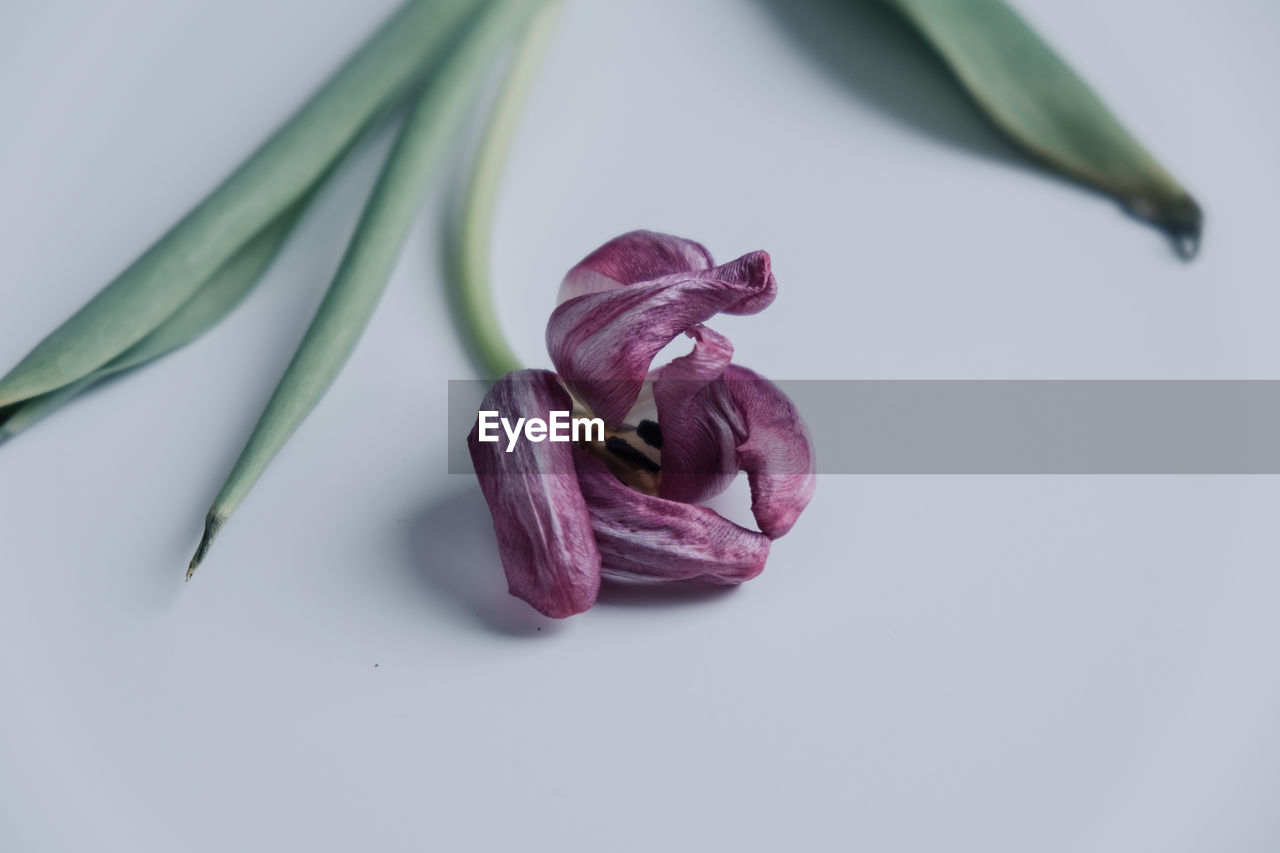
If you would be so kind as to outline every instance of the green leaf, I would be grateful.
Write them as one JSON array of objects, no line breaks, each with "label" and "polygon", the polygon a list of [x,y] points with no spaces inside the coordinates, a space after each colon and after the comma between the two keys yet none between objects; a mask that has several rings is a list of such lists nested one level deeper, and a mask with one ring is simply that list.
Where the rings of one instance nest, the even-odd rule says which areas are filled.
[{"label": "green leaf", "polygon": [[291,232],[306,204],[305,198],[279,217],[242,248],[228,261],[181,307],[158,327],[127,350],[88,375],[47,393],[26,399],[9,407],[7,412],[0,416],[0,442],[25,430],[101,380],[149,362],[193,341],[222,320],[258,282]]},{"label": "green leaf", "polygon": [[414,0],[396,15],[290,120],[200,204],[95,297],[32,350],[12,371],[0,380],[0,407],[42,394],[82,378],[143,338],[183,305],[209,277],[243,245],[305,193],[371,121],[406,94],[428,72],[477,4],[476,0]]},{"label": "green leaf", "polygon": [[370,197],[337,272],[300,345],[231,472],[208,512],[204,534],[187,572],[188,580],[205,556],[213,539],[281,448],[322,397],[354,349],[390,277],[424,195],[463,122],[475,94],[497,56],[541,4],[530,0],[496,0],[467,33],[412,105]]},{"label": "green leaf", "polygon": [[1006,135],[1054,168],[1116,196],[1132,213],[1169,232],[1183,257],[1192,257],[1198,249],[1203,221],[1199,205],[1141,145],[1082,80],[1010,7],[1000,0],[882,0],[901,12],[936,50],[977,103]]}]

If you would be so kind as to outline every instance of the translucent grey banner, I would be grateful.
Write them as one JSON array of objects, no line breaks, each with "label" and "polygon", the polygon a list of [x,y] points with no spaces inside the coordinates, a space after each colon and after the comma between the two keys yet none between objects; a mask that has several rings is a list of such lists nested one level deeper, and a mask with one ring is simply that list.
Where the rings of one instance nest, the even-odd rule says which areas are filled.
[{"label": "translucent grey banner", "polygon": [[[786,380],[773,382],[797,405],[813,438],[819,473],[838,474],[1280,474],[1280,380],[977,380]],[[472,473],[465,437],[475,423],[480,404],[491,383],[471,380],[450,380],[448,394],[450,442],[448,464],[450,473]]]}]

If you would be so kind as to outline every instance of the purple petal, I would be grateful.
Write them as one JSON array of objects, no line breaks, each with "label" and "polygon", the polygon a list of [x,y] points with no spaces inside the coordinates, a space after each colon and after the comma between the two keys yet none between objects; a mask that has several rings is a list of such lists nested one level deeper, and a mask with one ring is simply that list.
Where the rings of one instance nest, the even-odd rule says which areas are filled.
[{"label": "purple petal", "polygon": [[774,299],[777,287],[766,252],[753,252],[730,263],[702,271],[679,273],[613,290],[579,296],[560,305],[551,315],[546,334],[548,349],[558,374],[591,410],[610,424],[619,424],[636,399],[655,355],[678,335],[719,313],[746,314],[762,310]]},{"label": "purple petal", "polygon": [[[728,471],[746,470],[752,494],[752,512],[761,530],[773,540],[788,532],[812,497],[816,486],[815,457],[808,431],[793,404],[775,385],[752,371],[735,365],[727,365],[721,378],[699,385],[699,377],[679,358],[661,372],[653,384],[663,438],[660,496],[676,501],[697,501],[719,492],[732,478]],[[674,368],[670,381],[666,370]]]},{"label": "purple petal", "polygon": [[727,585],[738,584],[761,573],[770,549],[770,538],[734,524],[707,507],[679,503],[641,494],[620,483],[597,458],[578,448],[574,456],[606,577],[651,581],[691,581]]},{"label": "purple petal", "polygon": [[736,410],[721,379],[732,358],[733,348],[728,339],[701,324],[687,333],[696,341],[692,352],[659,369],[652,384],[658,423],[663,435],[660,495],[665,498],[686,503],[700,502],[725,490],[739,473],[737,457],[738,436],[746,434],[746,426],[736,419]]},{"label": "purple petal", "polygon": [[740,418],[746,425],[746,440],[737,445],[739,466],[747,473],[752,496],[752,512],[762,531],[772,539],[786,534],[810,501],[816,488],[816,459],[807,428],[791,400],[772,383],[747,368],[731,365],[724,376]]},{"label": "purple petal", "polygon": [[678,273],[700,271],[710,268],[714,263],[709,252],[699,243],[670,235],[647,231],[633,231],[615,238],[594,251],[568,272],[561,284],[557,304],[582,295],[601,292]]},{"label": "purple petal", "polygon": [[[490,509],[510,592],[549,617],[561,618],[587,610],[594,602],[599,589],[601,559],[594,540],[590,518],[574,469],[571,444],[562,442],[517,440],[511,453],[506,452],[507,439],[499,427],[499,442],[480,442],[478,421],[466,439],[482,492]],[[506,375],[486,394],[481,410],[496,410],[514,424],[516,417],[548,417],[549,410],[571,411],[572,399],[549,371],[525,370]]]}]

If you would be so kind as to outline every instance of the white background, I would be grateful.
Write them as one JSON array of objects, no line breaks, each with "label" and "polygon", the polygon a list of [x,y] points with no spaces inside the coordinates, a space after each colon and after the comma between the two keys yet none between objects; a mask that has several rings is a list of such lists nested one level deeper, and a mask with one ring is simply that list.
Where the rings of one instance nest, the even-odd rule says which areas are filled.
[{"label": "white background", "polygon": [[[555,624],[506,596],[488,514],[472,479],[445,474],[445,380],[471,376],[441,298],[440,211],[458,176],[450,175],[415,231],[364,341],[332,391],[272,466],[189,585],[181,579],[205,509],[272,389],[335,264],[386,143],[385,134],[337,180],[258,291],[216,331],[189,348],[73,405],[0,449],[0,842],[9,851],[522,850],[1274,851],[1280,848],[1280,630],[1277,620],[1280,484],[1267,477],[823,477],[814,502],[758,579],[734,591],[694,595],[608,590],[592,612]],[[544,366],[543,325],[563,270],[613,234],[641,226],[701,239],[721,260],[761,247],[773,254],[781,295],[765,314],[718,323],[745,364],[776,378],[1277,378],[1279,298],[1275,281],[1280,8],[1267,1],[1020,0],[1019,6],[1204,203],[1209,221],[1202,256],[1189,266],[1107,200],[1030,167],[985,127],[942,75],[878,16],[859,15],[852,29],[812,22],[813,0],[570,0],[513,152],[492,250],[505,330],[528,365]],[[395,5],[307,0],[19,2],[0,9],[0,367],[8,367],[131,260],[260,142]]]}]

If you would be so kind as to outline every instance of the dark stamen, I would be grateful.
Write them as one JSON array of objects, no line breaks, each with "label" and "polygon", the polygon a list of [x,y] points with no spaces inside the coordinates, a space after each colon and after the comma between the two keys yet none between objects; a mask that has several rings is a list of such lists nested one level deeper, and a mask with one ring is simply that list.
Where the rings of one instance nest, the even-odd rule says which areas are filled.
[{"label": "dark stamen", "polygon": [[659,425],[654,421],[645,419],[640,421],[636,428],[636,433],[646,444],[657,449],[661,449],[663,444],[662,434]]},{"label": "dark stamen", "polygon": [[637,449],[618,436],[611,436],[605,439],[605,446],[607,450],[616,456],[637,467],[652,473],[660,472],[660,466]]}]

